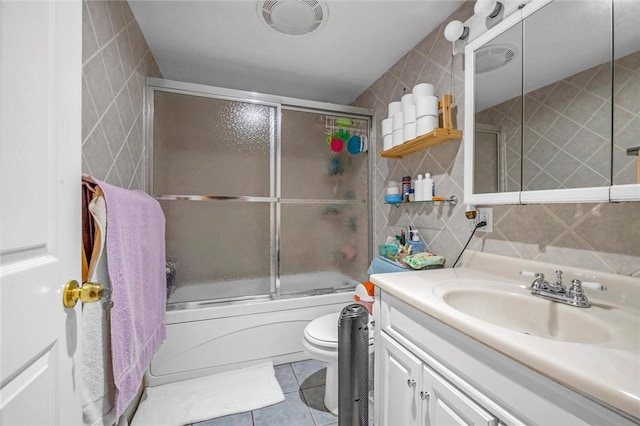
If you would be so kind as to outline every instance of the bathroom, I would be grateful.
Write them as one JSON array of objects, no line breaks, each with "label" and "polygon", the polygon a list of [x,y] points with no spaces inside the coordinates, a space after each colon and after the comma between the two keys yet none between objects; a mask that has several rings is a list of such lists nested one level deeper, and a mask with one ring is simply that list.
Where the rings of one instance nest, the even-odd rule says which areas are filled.
[{"label": "bathroom", "polygon": [[[147,77],[161,78],[162,74],[127,3],[85,1],[82,7],[82,172],[112,184],[132,189],[148,190],[149,173],[145,143],[145,83]],[[616,203],[549,203],[493,205],[493,231],[476,232],[467,249],[519,259],[552,263],[639,278],[640,271],[640,202],[632,201]],[[454,140],[398,161],[378,158],[379,147],[371,150],[372,164],[369,201],[371,205],[370,248],[384,243],[387,237],[411,226],[418,229],[431,250],[453,261],[463,248],[473,228],[465,216],[465,205],[412,208],[397,208],[383,203],[387,180],[429,171],[434,178],[437,194],[446,196],[455,195],[462,201],[464,193],[464,153],[462,141]],[[473,16],[474,1],[460,2],[431,30],[415,38],[420,41],[358,95],[344,102],[354,107],[372,110],[372,141],[380,133],[380,121],[386,117],[388,104],[401,98],[406,90],[421,82],[433,82],[438,94],[453,93],[456,128],[463,129],[465,85],[463,55],[451,56],[452,44],[443,37],[445,25],[455,19],[465,21]]]}]

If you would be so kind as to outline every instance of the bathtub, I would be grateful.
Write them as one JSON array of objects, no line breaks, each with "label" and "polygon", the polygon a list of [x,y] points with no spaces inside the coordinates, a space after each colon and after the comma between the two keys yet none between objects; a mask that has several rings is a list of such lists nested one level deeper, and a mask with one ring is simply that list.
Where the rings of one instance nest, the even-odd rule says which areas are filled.
[{"label": "bathtub", "polygon": [[[268,296],[224,300],[226,283],[210,285],[195,284],[177,288],[169,299],[168,310],[166,314],[167,338],[152,361],[146,375],[146,386],[155,386],[244,367],[268,360],[273,361],[274,365],[307,359],[302,346],[303,330],[310,321],[325,314],[339,311],[353,300],[353,289],[356,282],[346,275],[336,272],[321,272],[280,277],[283,289],[296,289],[296,293],[286,293],[277,298]],[[246,283],[248,288],[254,288],[260,284],[251,279]],[[241,284],[236,281],[232,284],[236,288]],[[185,302],[188,300],[202,300],[199,302]],[[318,289],[320,281],[322,288]]]}]

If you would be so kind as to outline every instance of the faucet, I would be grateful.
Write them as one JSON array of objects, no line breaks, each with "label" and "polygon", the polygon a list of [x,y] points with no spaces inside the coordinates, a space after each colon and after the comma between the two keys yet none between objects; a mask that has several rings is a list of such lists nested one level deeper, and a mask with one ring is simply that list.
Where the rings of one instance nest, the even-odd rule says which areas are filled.
[{"label": "faucet", "polygon": [[533,295],[557,302],[577,307],[589,308],[591,304],[584,292],[582,287],[586,287],[594,290],[603,291],[608,287],[596,282],[590,282],[573,279],[571,286],[568,291],[562,281],[562,271],[556,270],[556,283],[547,282],[543,273],[536,273],[528,271],[521,271],[521,275],[526,276],[531,276],[536,277],[530,286],[532,296]]}]

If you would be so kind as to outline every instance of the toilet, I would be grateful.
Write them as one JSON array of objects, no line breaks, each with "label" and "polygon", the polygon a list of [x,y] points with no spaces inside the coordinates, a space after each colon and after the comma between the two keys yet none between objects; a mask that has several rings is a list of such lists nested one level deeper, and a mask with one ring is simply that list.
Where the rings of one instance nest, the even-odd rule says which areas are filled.
[{"label": "toilet", "polygon": [[[306,327],[304,331],[303,343],[304,351],[309,357],[327,363],[324,402],[326,408],[336,416],[338,413],[338,324],[340,312],[336,312],[322,316],[311,321]],[[373,353],[373,327],[369,326],[369,354]],[[369,322],[373,319],[370,315]]]},{"label": "toilet", "polygon": [[[304,331],[303,346],[305,354],[311,358],[327,363],[324,403],[327,409],[334,414],[338,415],[338,326],[340,311],[313,319],[306,327]],[[353,301],[364,305],[372,314],[374,298],[374,284],[368,281],[356,285]],[[406,269],[382,257],[378,257],[373,259],[366,273],[368,274],[398,272],[404,272]],[[371,359],[374,350],[373,343],[373,328],[371,324],[373,318],[370,314],[369,319],[369,370],[374,371]]]}]

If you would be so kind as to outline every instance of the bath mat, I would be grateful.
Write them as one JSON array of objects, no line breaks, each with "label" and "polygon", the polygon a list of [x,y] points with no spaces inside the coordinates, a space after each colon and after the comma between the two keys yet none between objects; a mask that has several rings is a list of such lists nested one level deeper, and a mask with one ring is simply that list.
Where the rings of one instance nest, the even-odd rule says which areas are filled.
[{"label": "bath mat", "polygon": [[141,402],[132,421],[132,426],[179,426],[218,417],[254,410],[284,401],[284,395],[276,379],[272,361],[254,366],[199,378],[145,389]]}]

